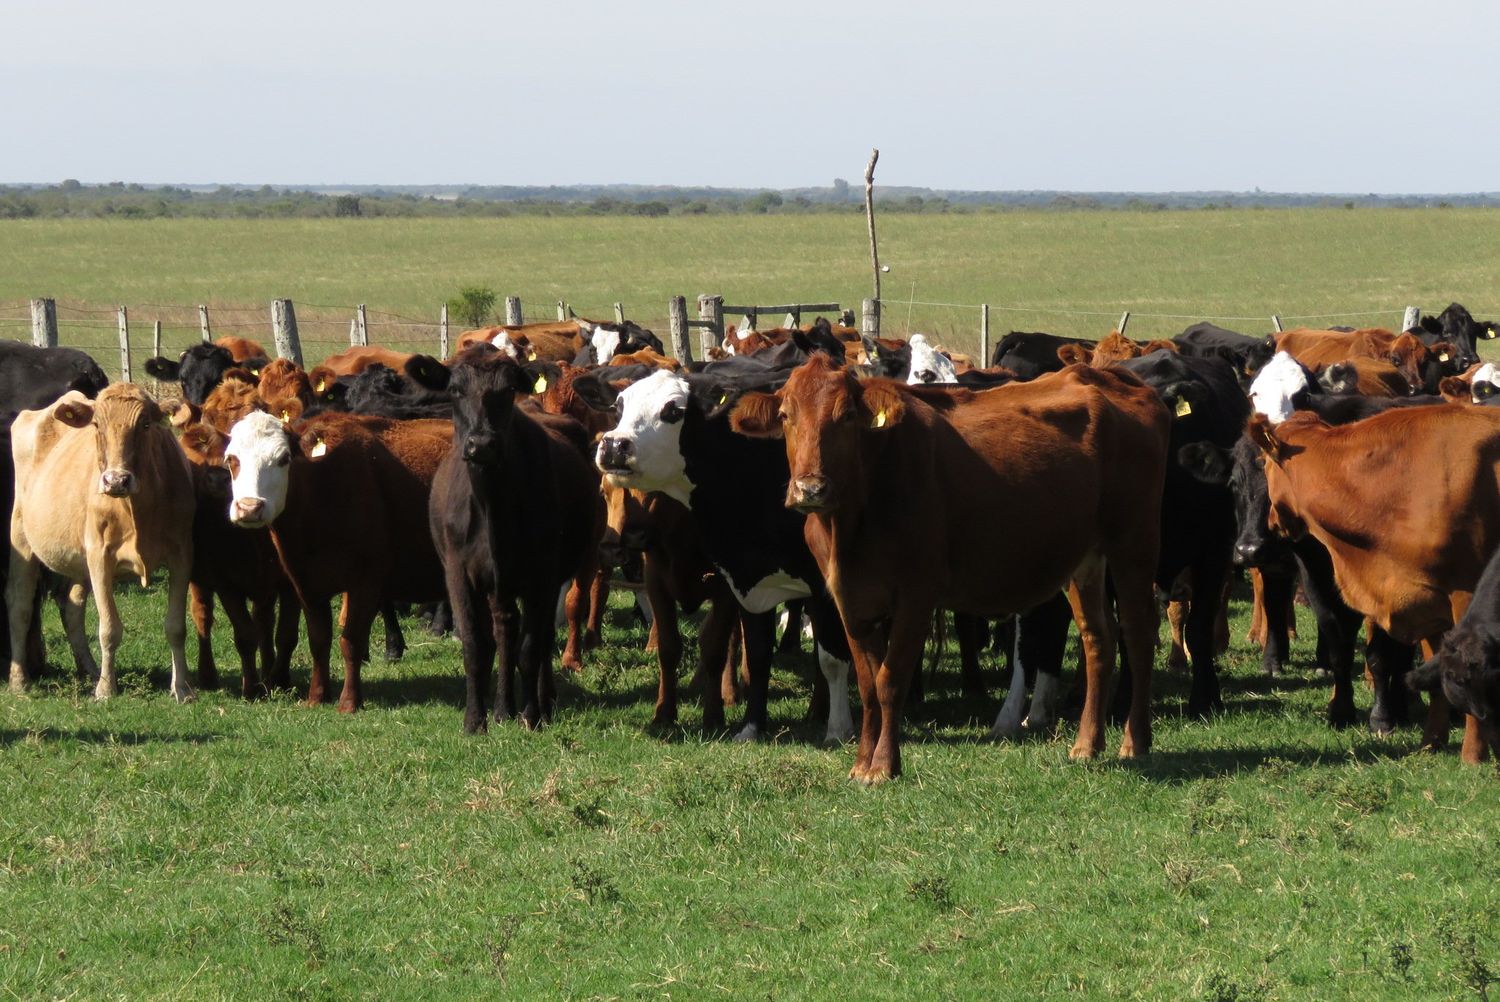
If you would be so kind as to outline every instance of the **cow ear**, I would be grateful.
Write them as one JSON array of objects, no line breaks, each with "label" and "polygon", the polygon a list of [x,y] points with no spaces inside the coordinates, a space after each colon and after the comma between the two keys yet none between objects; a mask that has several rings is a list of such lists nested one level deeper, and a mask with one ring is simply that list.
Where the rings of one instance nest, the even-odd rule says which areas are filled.
[{"label": "cow ear", "polygon": [[1229,451],[1210,442],[1200,441],[1186,444],[1178,450],[1177,459],[1179,465],[1195,479],[1203,483],[1218,486],[1228,485],[1232,469],[1232,457]]},{"label": "cow ear", "polygon": [[903,395],[891,386],[877,383],[863,385],[860,402],[867,413],[867,421],[870,428],[880,430],[888,429],[899,423],[905,412],[906,404]]},{"label": "cow ear", "polygon": [[600,377],[599,371],[582,374],[572,384],[573,392],[590,407],[600,411],[608,411],[614,408],[620,390],[615,385]]},{"label": "cow ear", "polygon": [[208,424],[195,423],[185,429],[181,437],[183,447],[199,454],[210,460],[222,457],[225,443],[222,434]]},{"label": "cow ear", "polygon": [[162,402],[161,407],[169,416],[170,425],[181,428],[201,423],[202,411],[200,406],[186,401],[167,400]]},{"label": "cow ear", "polygon": [[1169,412],[1177,419],[1187,418],[1196,410],[1203,410],[1211,401],[1212,395],[1208,388],[1194,381],[1184,380],[1167,386],[1162,392],[1162,399]]},{"label": "cow ear", "polygon": [[83,428],[90,425],[94,416],[94,405],[86,401],[70,401],[57,404],[53,410],[53,417],[68,426],[76,428]]},{"label": "cow ear", "polygon": [[160,381],[178,381],[180,377],[180,363],[158,356],[146,360],[144,367],[147,374]]},{"label": "cow ear", "polygon": [[1154,339],[1142,346],[1142,355],[1160,351],[1164,351],[1176,354],[1180,354],[1180,346],[1175,342],[1168,339]]},{"label": "cow ear", "polygon": [[800,330],[793,330],[791,338],[796,347],[806,355],[810,355],[820,348],[807,334]]},{"label": "cow ear", "polygon": [[1279,464],[1283,455],[1284,443],[1277,437],[1273,426],[1266,416],[1257,412],[1251,415],[1246,428],[1246,434],[1254,444],[1274,462]]},{"label": "cow ear", "polygon": [[321,396],[334,383],[337,378],[332,369],[321,365],[315,367],[308,372],[309,382],[313,393],[317,396]]},{"label": "cow ear", "polygon": [[238,364],[240,367],[249,372],[258,375],[264,367],[268,365],[271,360],[269,357],[257,357],[249,358]]},{"label": "cow ear", "polygon": [[329,452],[330,446],[323,433],[317,430],[308,430],[296,439],[296,444],[303,456],[315,461],[321,459]]},{"label": "cow ear", "polygon": [[293,396],[267,405],[268,411],[278,418],[284,426],[290,425],[301,417],[304,412],[304,406],[301,400]]},{"label": "cow ear", "polygon": [[248,369],[241,367],[234,367],[224,371],[221,378],[222,382],[238,381],[253,387],[258,385],[258,377]]},{"label": "cow ear", "polygon": [[520,381],[522,391],[529,394],[543,395],[549,386],[558,382],[562,374],[560,366],[554,363],[544,361],[526,363],[520,367],[523,375]]},{"label": "cow ear", "polygon": [[1406,676],[1406,684],[1414,692],[1431,692],[1437,690],[1441,682],[1442,666],[1442,654],[1440,653],[1416,668],[1409,671]]},{"label": "cow ear", "polygon": [[1448,363],[1454,358],[1457,353],[1453,345],[1446,341],[1439,341],[1430,346],[1430,350],[1438,362],[1443,363]]},{"label": "cow ear", "polygon": [[762,392],[749,392],[741,395],[734,405],[729,419],[732,430],[747,437],[764,438],[781,438],[785,434],[780,413],[780,399],[777,394]]},{"label": "cow ear", "polygon": [[1065,365],[1079,364],[1087,365],[1092,362],[1093,352],[1085,346],[1077,344],[1069,344],[1058,347],[1057,352],[1058,359]]},{"label": "cow ear", "polygon": [[424,388],[436,391],[446,389],[451,377],[451,370],[439,360],[429,355],[417,354],[408,359],[405,366],[405,375]]},{"label": "cow ear", "polygon": [[1438,383],[1438,392],[1446,400],[1451,402],[1468,403],[1472,400],[1471,387],[1458,376],[1446,376]]}]

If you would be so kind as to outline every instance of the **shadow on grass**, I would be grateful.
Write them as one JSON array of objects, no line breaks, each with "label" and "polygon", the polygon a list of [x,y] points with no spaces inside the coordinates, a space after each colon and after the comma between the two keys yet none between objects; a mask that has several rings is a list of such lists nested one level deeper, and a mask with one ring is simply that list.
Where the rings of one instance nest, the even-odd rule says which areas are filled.
[{"label": "shadow on grass", "polygon": [[1356,750],[1329,748],[1320,749],[1282,744],[1230,749],[1166,750],[1154,749],[1148,756],[1129,760],[1114,760],[1116,767],[1134,772],[1146,779],[1171,785],[1259,770],[1271,766],[1282,768],[1288,765],[1300,767],[1346,766],[1353,758],[1365,763],[1403,759],[1419,752],[1420,734],[1415,732],[1407,739],[1396,739],[1361,746]]},{"label": "shadow on grass", "polygon": [[189,744],[200,745],[223,739],[226,735],[206,733],[166,733],[115,731],[93,728],[70,730],[46,727],[29,730],[0,729],[0,747],[7,747],[29,741],[45,742],[51,744],[73,741],[84,744],[136,746],[154,744]]}]

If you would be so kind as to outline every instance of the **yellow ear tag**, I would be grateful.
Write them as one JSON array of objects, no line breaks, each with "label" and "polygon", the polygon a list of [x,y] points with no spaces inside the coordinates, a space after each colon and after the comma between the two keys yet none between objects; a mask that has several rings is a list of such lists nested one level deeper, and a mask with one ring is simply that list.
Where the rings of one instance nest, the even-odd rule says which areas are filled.
[{"label": "yellow ear tag", "polygon": [[534,392],[539,394],[544,392],[546,389],[548,384],[545,375],[538,375],[534,384]]},{"label": "yellow ear tag", "polygon": [[879,355],[878,348],[872,347],[869,351],[869,357],[873,360],[879,360]]},{"label": "yellow ear tag", "polygon": [[287,410],[283,410],[280,416],[282,423],[288,423],[291,419],[290,412]]},{"label": "yellow ear tag", "polygon": [[320,379],[315,388],[315,392],[321,393],[325,391],[326,385],[326,380]]},{"label": "yellow ear tag", "polygon": [[881,428],[886,424],[887,416],[886,412],[883,408],[875,417],[873,424],[873,428]]},{"label": "yellow ear tag", "polygon": [[537,353],[535,349],[527,348],[527,359],[530,361],[534,361],[537,357]]},{"label": "yellow ear tag", "polygon": [[1449,354],[1446,352],[1441,352],[1438,357],[1440,362],[1445,362],[1449,361]]},{"label": "yellow ear tag", "polygon": [[729,396],[727,391],[722,393],[720,399],[719,397],[718,406],[722,406],[728,402]]},{"label": "yellow ear tag", "polygon": [[310,453],[311,457],[316,458],[324,456],[328,451],[326,442],[319,438]]},{"label": "yellow ear tag", "polygon": [[1175,411],[1176,417],[1184,417],[1192,414],[1192,409],[1189,401],[1185,398],[1180,398],[1176,406]]}]

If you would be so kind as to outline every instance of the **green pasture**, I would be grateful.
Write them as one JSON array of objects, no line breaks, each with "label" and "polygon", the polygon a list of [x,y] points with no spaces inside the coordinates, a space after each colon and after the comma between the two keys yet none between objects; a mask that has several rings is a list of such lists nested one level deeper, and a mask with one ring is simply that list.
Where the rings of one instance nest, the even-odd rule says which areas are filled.
[{"label": "green pasture", "polygon": [[[1500,976],[1500,777],[1447,753],[1420,754],[1416,729],[1387,740],[1325,726],[1326,684],[1311,677],[1313,624],[1302,608],[1291,673],[1276,681],[1259,677],[1259,652],[1244,642],[1247,592],[1235,596],[1231,651],[1222,659],[1227,712],[1206,723],[1183,718],[1187,682],[1158,665],[1156,751],[1139,762],[1070,763],[1071,723],[1050,740],[1003,746],[985,740],[1006,682],[989,659],[990,699],[962,701],[951,652],[908,721],[902,780],[868,791],[846,780],[854,749],[820,747],[822,725],[804,722],[811,655],[781,659],[772,683],[772,740],[749,747],[703,731],[690,695],[678,729],[649,728],[656,664],[616,595],[606,640],[579,678],[563,680],[555,723],[537,734],[508,725],[471,739],[461,735],[462,668],[457,644],[407,622],[407,658],[367,670],[367,709],[351,718],[283,696],[250,705],[223,691],[179,707],[167,697],[160,583],[149,591],[123,584],[122,697],[102,705],[74,680],[54,609],[45,614],[52,677],[26,695],[0,698],[0,997],[11,998],[1101,998],[1248,1000],[1486,999]],[[344,338],[352,304],[422,321],[463,284],[484,283],[544,314],[558,297],[603,316],[614,301],[663,333],[666,297],[716,291],[733,300],[857,300],[870,293],[862,218],[804,217],[254,221],[25,221],[0,224],[0,336],[25,336],[25,299],[56,297],[65,343],[114,346],[113,306],[129,304],[133,326],[176,304],[253,309],[243,331],[263,335],[267,300],[294,298],[312,344]],[[1189,321],[1140,313],[1247,317],[1341,315],[1326,322],[1395,324],[1407,303],[1435,311],[1456,298],[1482,316],[1500,315],[1500,216],[1480,210],[896,215],[880,221],[889,331],[909,328],[903,299],[1098,313],[993,313],[992,327],[1103,334],[1127,307],[1134,336],[1174,333]],[[962,347],[977,329],[977,310],[911,306],[909,323]],[[226,624],[214,636],[225,679],[236,665]],[[197,319],[178,313],[165,335],[191,339]],[[309,662],[299,650],[293,674],[305,688]]]},{"label": "green pasture", "polygon": [[[115,306],[129,306],[135,356],[149,355],[151,321],[162,319],[166,346],[182,347],[198,336],[197,303],[210,304],[214,330],[268,339],[269,300],[281,296],[295,300],[308,361],[345,346],[354,305],[369,306],[372,341],[435,351],[438,307],[467,283],[521,297],[529,318],[550,319],[560,298],[584,315],[608,318],[614,302],[665,337],[668,297],[685,294],[694,314],[699,293],[718,293],[734,304],[836,301],[856,308],[872,292],[864,217],[851,215],[451,219],[193,220],[25,220],[0,225],[0,336],[28,337],[26,299],[57,298],[62,342],[96,350],[111,370],[118,366]],[[879,220],[886,331],[924,330],[958,351],[977,347],[981,303],[991,303],[991,337],[1016,329],[1102,337],[1128,308],[1134,337],[1167,336],[1202,317],[1233,317],[1222,325],[1252,333],[1270,331],[1272,313],[1317,324],[1397,326],[1406,304],[1434,312],[1456,299],[1484,317],[1500,313],[1500,214],[1482,209],[1310,209],[1149,212],[1027,212],[885,216]]]}]

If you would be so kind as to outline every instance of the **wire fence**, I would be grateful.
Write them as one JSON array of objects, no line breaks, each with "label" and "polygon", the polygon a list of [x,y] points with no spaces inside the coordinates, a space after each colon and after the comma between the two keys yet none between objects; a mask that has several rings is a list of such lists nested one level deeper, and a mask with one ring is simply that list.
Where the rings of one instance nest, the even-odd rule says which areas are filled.
[{"label": "wire fence", "polygon": [[[133,379],[149,384],[143,362],[158,352],[172,359],[203,339],[203,316],[206,311],[210,337],[239,336],[273,346],[272,306],[229,303],[187,304],[148,303],[127,306],[127,342],[123,351],[118,307],[58,300],[55,305],[57,344],[80,349],[93,356],[113,379],[121,378],[127,350]],[[942,347],[979,359],[986,326],[990,349],[1010,330],[1043,330],[1055,334],[1098,339],[1119,326],[1123,311],[1025,305],[963,303],[886,297],[880,304],[880,334],[900,338],[920,331]],[[303,360],[309,367],[355,343],[357,306],[294,303]],[[441,350],[440,306],[427,318],[408,311],[365,307],[367,342],[401,351],[439,354]],[[1256,336],[1274,330],[1273,310],[1254,316],[1131,311],[1127,334],[1137,340],[1174,336],[1189,324],[1207,320]],[[1400,327],[1405,307],[1276,316],[1285,327],[1335,325]],[[0,301],[0,338],[30,341],[34,332],[30,301]],[[521,320],[526,323],[558,320],[557,300],[522,300]],[[666,305],[628,318],[667,340],[671,322]],[[614,319],[616,304],[564,303],[577,316],[600,320]],[[450,317],[448,346],[455,345],[466,324]],[[725,315],[725,323],[739,323],[741,317]]]}]

